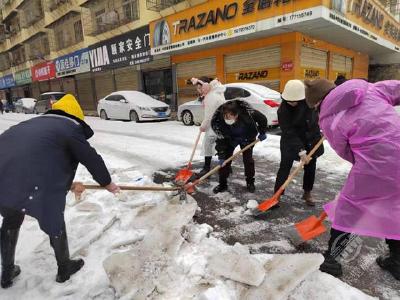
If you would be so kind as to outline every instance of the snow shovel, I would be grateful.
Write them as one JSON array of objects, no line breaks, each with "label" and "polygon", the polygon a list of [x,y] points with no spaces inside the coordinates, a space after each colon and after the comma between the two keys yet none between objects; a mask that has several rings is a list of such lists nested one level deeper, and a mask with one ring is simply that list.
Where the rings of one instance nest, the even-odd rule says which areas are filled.
[{"label": "snow shovel", "polygon": [[[274,206],[279,203],[279,201],[280,197],[286,188],[290,183],[293,179],[304,166],[305,163],[301,160],[299,165],[292,173],[284,183],[274,195],[270,198],[265,200],[261,203],[253,210],[252,215],[257,216],[263,213],[264,213]],[[312,156],[318,149],[322,144],[325,139],[323,136],[320,140],[308,154],[306,159],[308,160],[312,159]]]},{"label": "snow shovel", "polygon": [[199,131],[188,163],[187,167],[178,171],[178,172],[175,178],[175,182],[179,185],[184,185],[193,175],[193,171],[191,170],[192,166],[192,161],[198,144],[201,136],[202,131]]},{"label": "snow shovel", "polygon": [[292,243],[297,246],[309,240],[313,239],[326,232],[326,228],[323,223],[327,216],[326,212],[324,210],[319,217],[313,216],[309,217],[301,222],[295,224],[294,229],[293,227],[289,230],[288,235],[289,238]]},{"label": "snow shovel", "polygon": [[[171,187],[153,186],[120,186],[118,187],[122,190],[131,191],[177,191],[183,189],[180,187]],[[101,189],[105,189],[104,187],[97,185],[91,185],[87,184],[87,185],[84,184],[85,189],[97,189],[95,190]]]},{"label": "snow shovel", "polygon": [[185,186],[185,190],[190,194],[194,192],[194,187],[199,184],[201,183],[209,177],[217,172],[229,162],[234,160],[235,159],[244,152],[252,147],[261,140],[257,139],[256,140],[239,151],[234,154],[226,160],[225,160],[223,164],[217,166],[200,178],[196,180],[192,183],[190,183]]}]

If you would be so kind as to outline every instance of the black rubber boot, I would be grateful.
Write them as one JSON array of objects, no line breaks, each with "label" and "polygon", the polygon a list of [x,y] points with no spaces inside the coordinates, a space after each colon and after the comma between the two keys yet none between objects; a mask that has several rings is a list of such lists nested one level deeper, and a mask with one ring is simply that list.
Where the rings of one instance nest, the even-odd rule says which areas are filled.
[{"label": "black rubber boot", "polygon": [[228,190],[228,188],[226,184],[221,184],[217,185],[213,190],[213,193],[216,194],[224,192]]},{"label": "black rubber boot", "polygon": [[200,178],[209,172],[211,168],[211,164],[212,158],[211,156],[206,156],[204,160],[205,160],[204,163],[203,169],[197,174],[197,177]]},{"label": "black rubber boot", "polygon": [[1,288],[7,288],[13,285],[13,279],[15,278],[20,274],[21,270],[19,266],[14,264],[15,260],[15,252],[19,234],[19,229],[11,229],[5,230],[1,229],[1,239],[0,243],[1,257],[2,270],[1,275]]},{"label": "black rubber boot", "polygon": [[328,251],[324,253],[324,257],[325,259],[323,263],[322,263],[320,267],[320,271],[327,273],[333,276],[338,277],[342,276],[343,272],[342,271],[342,267],[340,263],[336,261],[336,260]]},{"label": "black rubber boot", "polygon": [[67,236],[64,230],[63,233],[59,236],[54,237],[50,237],[50,243],[55,253],[56,261],[57,259],[58,270],[56,278],[56,281],[60,283],[64,282],[70,279],[70,276],[77,272],[83,267],[84,263],[82,259],[75,260],[71,260],[69,254],[68,243]]},{"label": "black rubber boot", "polygon": [[392,275],[395,279],[400,281],[400,241],[394,240],[387,240],[387,244],[389,245],[390,253],[387,257],[382,256],[377,258],[376,261],[379,266],[383,269],[391,273]]},{"label": "black rubber boot", "polygon": [[255,192],[254,178],[250,179],[247,179],[246,182],[247,182],[246,187],[248,192],[253,193]]}]

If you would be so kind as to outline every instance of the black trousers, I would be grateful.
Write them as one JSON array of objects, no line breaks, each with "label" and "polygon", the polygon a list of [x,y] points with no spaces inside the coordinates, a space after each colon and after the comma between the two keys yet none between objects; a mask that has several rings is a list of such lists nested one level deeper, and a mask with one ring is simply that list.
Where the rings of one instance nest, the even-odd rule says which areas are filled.
[{"label": "black trousers", "polygon": [[[275,193],[282,186],[289,176],[291,169],[293,165],[294,159],[289,158],[281,157],[280,167],[277,176],[275,184],[275,189],[274,187]],[[303,190],[308,192],[312,191],[315,180],[316,168],[317,159],[313,158],[308,165],[304,166],[303,186]]]},{"label": "black trousers", "polygon": [[[348,233],[338,230],[331,228],[329,244],[328,245],[328,252],[332,257],[336,258],[340,256],[340,255],[346,248],[352,240],[352,234]],[[386,243],[389,247],[390,253],[396,255],[400,257],[400,240],[396,240],[386,239]]]},{"label": "black trousers", "polygon": [[[255,165],[253,157],[253,147],[251,147],[243,153],[243,160],[245,172],[246,182],[249,183],[254,183],[255,169]],[[231,172],[231,161],[224,166],[224,167],[219,170],[219,181],[220,185],[227,185],[227,180]],[[236,148],[232,147],[227,152],[227,158],[233,155],[235,149]],[[242,149],[247,145],[240,145],[240,148]]]},{"label": "black trousers", "polygon": [[1,229],[2,231],[19,229],[21,226],[23,222],[25,215],[25,214],[17,210],[12,209],[0,206],[0,213],[3,218]]}]

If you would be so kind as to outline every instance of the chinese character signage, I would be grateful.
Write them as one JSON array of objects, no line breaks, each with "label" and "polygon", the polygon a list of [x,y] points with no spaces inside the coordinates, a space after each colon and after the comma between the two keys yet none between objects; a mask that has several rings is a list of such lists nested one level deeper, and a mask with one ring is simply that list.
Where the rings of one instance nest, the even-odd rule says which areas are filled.
[{"label": "chinese character signage", "polygon": [[56,74],[57,77],[61,77],[81,73],[89,72],[90,70],[89,50],[87,49],[82,49],[74,52],[70,54],[60,57],[55,60]]},{"label": "chinese character signage", "polygon": [[5,82],[3,77],[0,77],[0,89],[5,89]]},{"label": "chinese character signage", "polygon": [[4,81],[5,88],[15,87],[13,86],[15,86],[15,82],[14,78],[12,74],[8,74],[3,77]]},{"label": "chinese character signage", "polygon": [[150,40],[149,27],[145,26],[92,46],[89,49],[90,64],[93,72],[129,66],[148,62],[152,60],[152,57],[150,53]]},{"label": "chinese character signage", "polygon": [[55,66],[53,62],[48,61],[48,62],[41,63],[36,65],[31,69],[32,77],[32,81],[42,81],[49,80],[55,78],[56,73]]},{"label": "chinese character signage", "polygon": [[30,69],[25,69],[27,70],[20,71],[15,73],[15,81],[16,85],[21,85],[28,84],[32,82],[31,71]]}]

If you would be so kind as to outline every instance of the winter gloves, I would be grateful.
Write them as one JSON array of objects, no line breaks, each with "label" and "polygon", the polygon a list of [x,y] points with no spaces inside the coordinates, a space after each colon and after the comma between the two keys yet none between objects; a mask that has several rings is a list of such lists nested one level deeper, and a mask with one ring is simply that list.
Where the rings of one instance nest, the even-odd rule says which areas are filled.
[{"label": "winter gloves", "polygon": [[258,139],[261,141],[267,140],[266,139],[267,137],[265,133],[261,133],[258,135]]},{"label": "winter gloves", "polygon": [[304,165],[310,164],[308,163],[310,162],[312,158],[307,158],[307,151],[305,150],[301,150],[303,151],[299,152],[300,161],[304,163]]}]

